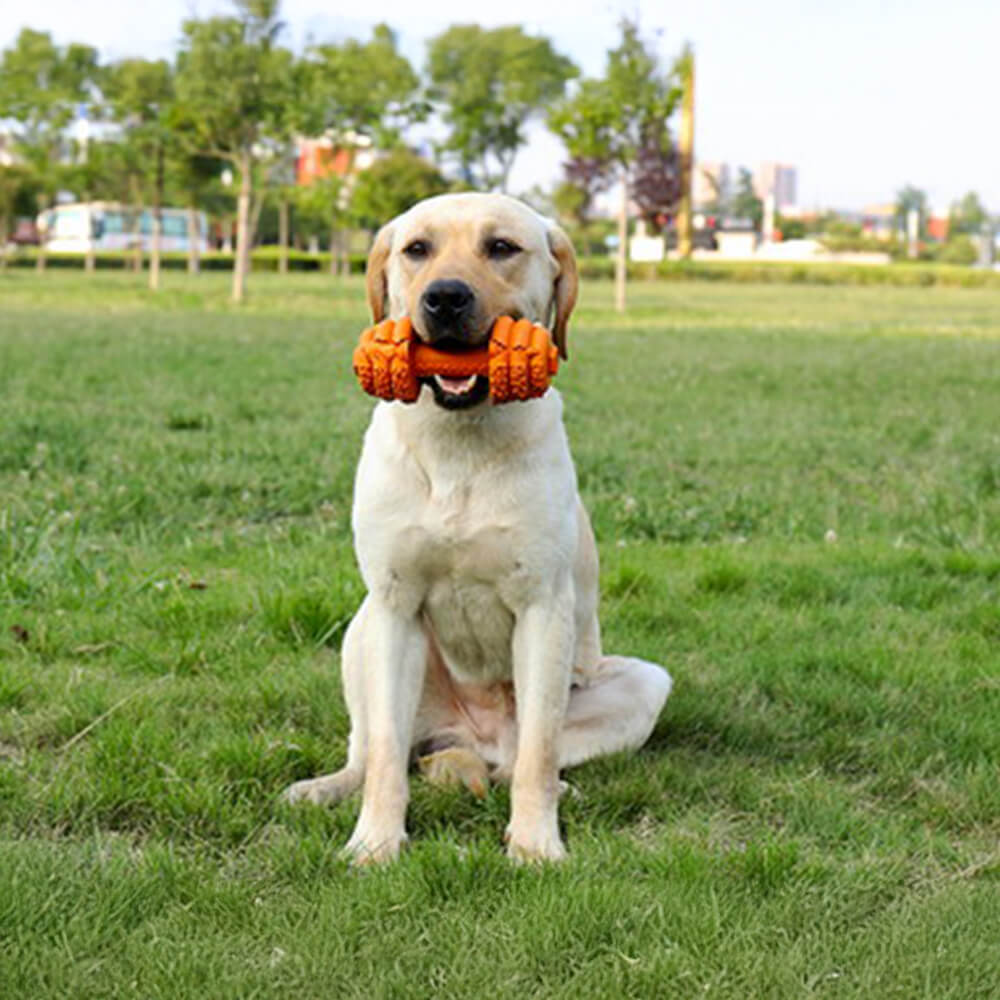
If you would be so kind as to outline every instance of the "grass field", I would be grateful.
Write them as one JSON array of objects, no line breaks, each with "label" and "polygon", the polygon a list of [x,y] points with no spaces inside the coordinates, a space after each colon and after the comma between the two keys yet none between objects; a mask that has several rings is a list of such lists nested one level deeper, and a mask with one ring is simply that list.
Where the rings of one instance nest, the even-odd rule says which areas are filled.
[{"label": "grass field", "polygon": [[496,788],[485,803],[414,780],[409,849],[396,867],[355,873],[338,858],[358,807],[286,809],[276,798],[289,781],[340,766],[347,738],[335,649],[362,592],[351,554],[348,512],[353,471],[370,405],[351,381],[349,352],[365,318],[361,283],[255,275],[248,307],[228,307],[226,276],[168,276],[163,294],[151,298],[132,275],[0,274],[0,997],[710,997],[995,998],[1000,996],[1000,290],[686,284],[636,285],[626,320],[608,311],[609,287],[588,286],[559,379],[581,484],[601,546],[605,647],[667,664],[677,685],[651,742],[639,755],[601,760],[576,770],[562,813],[571,859],[561,867],[513,869],[500,850],[509,794]]}]

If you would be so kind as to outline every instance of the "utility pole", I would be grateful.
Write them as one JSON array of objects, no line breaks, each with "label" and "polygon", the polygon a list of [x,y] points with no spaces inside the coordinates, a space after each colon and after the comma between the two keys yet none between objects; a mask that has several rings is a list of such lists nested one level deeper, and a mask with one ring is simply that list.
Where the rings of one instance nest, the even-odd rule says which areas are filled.
[{"label": "utility pole", "polygon": [[683,88],[679,143],[681,174],[681,188],[678,212],[678,248],[681,259],[691,258],[693,243],[692,220],[692,195],[694,160],[694,102],[695,74],[694,53],[690,45],[686,45],[679,61],[680,74]]}]

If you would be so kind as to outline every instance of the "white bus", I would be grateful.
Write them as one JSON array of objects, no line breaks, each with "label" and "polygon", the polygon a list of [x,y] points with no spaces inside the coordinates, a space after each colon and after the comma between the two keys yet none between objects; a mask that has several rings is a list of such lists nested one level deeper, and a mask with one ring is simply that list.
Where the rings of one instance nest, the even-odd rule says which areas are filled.
[{"label": "white bus", "polygon": [[[38,228],[48,250],[52,252],[78,252],[134,249],[138,246],[149,252],[152,243],[153,213],[148,207],[140,213],[133,207],[109,202],[59,204],[38,217]],[[189,248],[189,230],[195,228],[198,251],[208,251],[208,225],[205,213],[183,209],[161,208],[160,251],[165,252],[187,252]]]}]

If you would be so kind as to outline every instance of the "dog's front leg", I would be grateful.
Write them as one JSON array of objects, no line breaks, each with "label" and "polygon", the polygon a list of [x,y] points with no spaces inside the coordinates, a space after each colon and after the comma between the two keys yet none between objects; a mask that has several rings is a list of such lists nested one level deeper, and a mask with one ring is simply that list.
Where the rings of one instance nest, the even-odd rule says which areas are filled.
[{"label": "dog's front leg", "polygon": [[365,645],[365,708],[368,733],[362,806],[356,826],[345,850],[358,863],[389,861],[395,858],[406,838],[405,817],[409,794],[408,763],[415,717],[423,687],[427,657],[427,640],[417,617],[403,612],[384,601],[373,599],[363,638]]},{"label": "dog's front leg", "polygon": [[514,679],[518,733],[517,750],[511,785],[512,807],[507,833],[508,853],[514,860],[525,862],[562,860],[565,854],[558,827],[559,780],[558,775],[559,740],[568,703],[573,637],[571,595],[561,592],[552,595],[552,599],[529,606],[517,617],[513,640]]}]

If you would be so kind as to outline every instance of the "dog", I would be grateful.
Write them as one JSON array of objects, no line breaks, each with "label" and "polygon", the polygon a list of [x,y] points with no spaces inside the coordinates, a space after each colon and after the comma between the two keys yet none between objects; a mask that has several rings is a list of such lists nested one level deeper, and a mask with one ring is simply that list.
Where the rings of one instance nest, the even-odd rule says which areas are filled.
[{"label": "dog", "polygon": [[[342,682],[351,724],[346,765],[335,773],[295,783],[284,793],[289,802],[335,803],[363,786],[361,810],[345,852],[356,863],[391,861],[404,843],[411,756],[432,781],[462,783],[484,796],[489,779],[511,781],[511,811],[505,837],[509,856],[519,862],[558,861],[566,856],[558,820],[561,770],[602,754],[638,748],[647,740],[672,687],[665,668],[639,659],[602,654],[598,618],[598,557],[590,522],[579,497],[557,389],[549,388],[541,398],[493,405],[485,376],[425,379],[416,403],[381,402],[375,407],[357,468],[352,519],[356,556],[368,593],[343,637]],[[442,350],[462,350],[486,344],[497,316],[525,318],[549,327],[562,358],[566,358],[568,322],[578,294],[577,269],[572,245],[562,230],[516,199],[499,195],[467,193],[438,196],[419,203],[380,229],[367,260],[367,296],[374,321],[410,317],[416,337]]]}]

